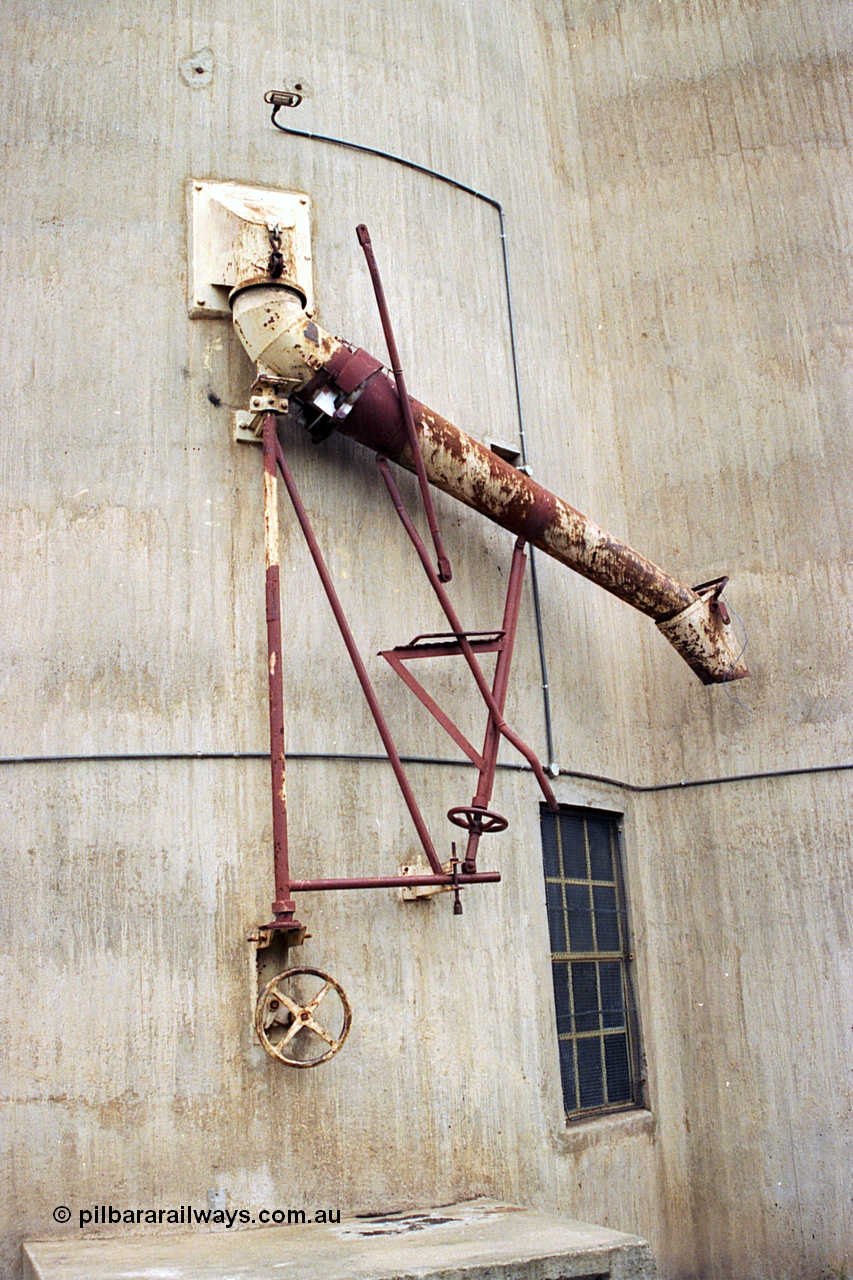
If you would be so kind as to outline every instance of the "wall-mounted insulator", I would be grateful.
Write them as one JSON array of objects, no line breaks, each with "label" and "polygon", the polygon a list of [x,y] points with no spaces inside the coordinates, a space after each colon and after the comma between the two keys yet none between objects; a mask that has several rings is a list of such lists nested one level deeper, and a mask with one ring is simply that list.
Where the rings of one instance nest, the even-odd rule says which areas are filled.
[{"label": "wall-mounted insulator", "polygon": [[274,114],[279,109],[283,107],[292,108],[298,107],[303,100],[304,92],[302,85],[298,84],[295,89],[273,90],[267,91],[264,96],[264,101],[275,108]]}]

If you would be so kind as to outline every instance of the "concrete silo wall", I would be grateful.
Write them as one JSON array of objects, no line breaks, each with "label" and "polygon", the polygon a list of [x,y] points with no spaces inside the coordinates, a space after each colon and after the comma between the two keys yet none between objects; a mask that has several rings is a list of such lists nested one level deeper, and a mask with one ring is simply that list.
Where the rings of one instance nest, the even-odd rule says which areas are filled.
[{"label": "concrete silo wall", "polygon": [[[730,572],[730,601],[748,626],[752,680],[733,690],[702,688],[644,618],[556,566],[540,565],[558,761],[564,769],[647,785],[850,763],[849,486],[844,481],[850,384],[849,21],[844,4],[462,3],[414,5],[7,5],[3,15],[3,590],[2,756],[41,761],[3,765],[5,1041],[10,1055],[3,1274],[18,1275],[19,1239],[79,1234],[76,1211],[94,1204],[202,1204],[215,1187],[236,1207],[340,1207],[344,1212],[431,1205],[485,1193],[648,1236],[664,1277],[815,1276],[850,1256],[849,923],[839,904],[849,876],[849,773],[830,772],[652,793],[561,776],[559,801],[622,812],[649,1108],[565,1126],[560,1096],[534,781],[526,774],[501,772],[494,803],[512,822],[482,856],[505,880],[467,892],[461,921],[447,899],[403,906],[390,891],[303,899],[311,934],[300,957],[341,979],[356,1010],[352,1037],[334,1061],[314,1072],[286,1072],[252,1043],[250,931],[268,916],[272,885],[267,767],[262,760],[213,758],[267,746],[260,456],[230,440],[230,409],[244,405],[251,369],[225,322],[187,319],[186,182],[211,177],[305,191],[312,197],[315,286],[321,323],[381,356],[382,340],[353,227],[367,221],[381,259],[411,392],[480,439],[517,437],[497,216],[487,204],[388,162],[272,131],[262,92],[301,78],[313,92],[284,122],[405,155],[498,198],[506,208],[529,448],[537,477],[690,584]],[[296,529],[282,510],[292,860],[295,874],[390,873],[416,849],[387,765],[333,758],[379,751]],[[443,627],[382,495],[371,459],[340,438],[316,449],[294,433],[289,454],[364,654]],[[512,540],[443,499],[438,510],[457,572],[453,596],[467,626],[496,626]],[[535,630],[527,596],[508,711],[514,724],[545,754]],[[447,743],[387,674],[371,666],[403,751],[449,757]],[[470,770],[420,765],[411,775],[448,857],[447,807],[470,800]],[[477,735],[482,716],[455,668],[436,685]],[[76,1213],[68,1228],[50,1220],[60,1203]]]}]

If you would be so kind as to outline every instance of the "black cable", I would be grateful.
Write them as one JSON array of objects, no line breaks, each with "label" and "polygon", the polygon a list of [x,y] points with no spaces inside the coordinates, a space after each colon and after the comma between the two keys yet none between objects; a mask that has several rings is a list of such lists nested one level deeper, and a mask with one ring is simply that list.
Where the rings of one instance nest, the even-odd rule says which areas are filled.
[{"label": "black cable", "polygon": [[[604,784],[632,793],[642,794],[786,777],[848,771],[853,770],[853,763],[834,764],[759,771],[715,778],[693,779],[649,785],[631,783],[606,776],[563,768],[559,769],[559,776]],[[236,751],[232,752],[169,752],[0,757],[0,765],[161,761],[176,760],[237,760],[241,759],[269,761],[269,753],[261,751]],[[306,760],[387,763],[385,754],[321,752],[287,752],[286,760]],[[400,759],[404,764],[476,768],[470,761],[438,757],[401,755]],[[532,772],[529,765],[516,762],[497,762],[497,770]]]},{"label": "black cable", "polygon": [[430,168],[408,159],[382,150],[332,136],[297,129],[280,124],[276,118],[280,107],[276,106],[270,119],[278,131],[311,140],[324,142],[341,147],[385,159],[439,180],[455,188],[484,201],[500,211],[502,207],[497,200],[471,187]]}]

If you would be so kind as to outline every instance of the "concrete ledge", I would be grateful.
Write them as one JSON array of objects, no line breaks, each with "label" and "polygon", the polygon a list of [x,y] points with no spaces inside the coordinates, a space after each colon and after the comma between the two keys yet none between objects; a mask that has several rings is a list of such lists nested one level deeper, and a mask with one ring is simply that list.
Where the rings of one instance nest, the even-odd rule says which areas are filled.
[{"label": "concrete ledge", "polygon": [[340,1225],[310,1225],[240,1230],[204,1230],[189,1234],[24,1243],[24,1280],[275,1280],[412,1280],[656,1280],[657,1272],[648,1245],[637,1237],[489,1200],[479,1200],[436,1209],[343,1220]]}]

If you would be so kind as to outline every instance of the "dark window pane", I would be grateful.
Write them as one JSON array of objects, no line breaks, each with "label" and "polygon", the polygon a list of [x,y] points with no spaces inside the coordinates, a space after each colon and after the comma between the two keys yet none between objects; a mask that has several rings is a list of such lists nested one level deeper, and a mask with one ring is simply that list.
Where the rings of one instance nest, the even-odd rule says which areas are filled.
[{"label": "dark window pane", "polygon": [[565,1111],[570,1112],[578,1108],[574,1059],[573,1040],[559,1041],[560,1068]]},{"label": "dark window pane", "polygon": [[566,878],[586,879],[588,875],[584,839],[584,826],[583,819],[572,814],[560,813],[559,818],[564,870]]},{"label": "dark window pane", "polygon": [[562,1090],[568,1118],[603,1108],[619,1109],[636,1102],[635,1063],[630,1039],[632,1002],[629,970],[625,956],[628,945],[627,922],[621,899],[618,824],[608,815],[580,809],[562,809],[557,816],[546,812],[543,805],[541,826],[547,909],[551,939],[552,971]]},{"label": "dark window pane", "polygon": [[625,1016],[622,987],[621,962],[603,962],[599,966],[599,978],[603,1024],[604,1028],[625,1027]]},{"label": "dark window pane", "polygon": [[546,882],[546,901],[552,952],[562,953],[566,951],[565,920],[563,907],[562,892],[560,884]]},{"label": "dark window pane", "polygon": [[542,834],[543,856],[545,877],[558,878],[561,874],[557,836],[557,825],[555,816],[548,813],[543,815],[542,826]]},{"label": "dark window pane", "polygon": [[600,1030],[598,993],[596,979],[596,965],[592,963],[576,963],[571,965],[572,971],[572,987],[577,1032]]},{"label": "dark window pane", "polygon": [[588,886],[566,883],[565,888],[569,923],[570,945],[572,952],[587,952],[593,949],[593,935]]},{"label": "dark window pane", "polygon": [[620,951],[619,927],[617,915],[615,888],[611,886],[593,886],[593,894],[596,922],[597,950],[602,951]]},{"label": "dark window pane", "polygon": [[590,858],[591,878],[595,880],[614,881],[614,870],[611,843],[612,824],[609,820],[589,818],[587,822]]},{"label": "dark window pane", "polygon": [[598,1106],[603,1104],[604,1098],[601,1057],[601,1042],[599,1037],[577,1040],[577,1064],[580,1104],[582,1108]]},{"label": "dark window pane", "polygon": [[571,1018],[571,1006],[568,979],[568,965],[564,963],[553,963],[552,970],[558,1035],[570,1033],[573,1029]]},{"label": "dark window pane", "polygon": [[627,1037],[623,1034],[604,1036],[604,1051],[607,1079],[607,1090],[609,1103],[632,1101],[632,1095],[627,1048]]}]

